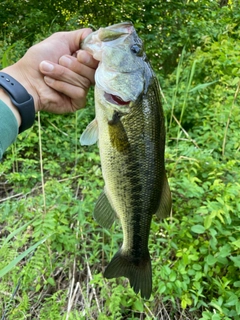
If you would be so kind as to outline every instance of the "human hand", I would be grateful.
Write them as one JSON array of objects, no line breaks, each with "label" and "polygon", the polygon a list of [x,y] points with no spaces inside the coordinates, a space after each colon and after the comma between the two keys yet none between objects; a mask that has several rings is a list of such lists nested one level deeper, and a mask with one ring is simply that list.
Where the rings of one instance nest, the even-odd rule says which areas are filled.
[{"label": "human hand", "polygon": [[79,49],[80,43],[91,31],[91,29],[81,29],[76,31],[56,33],[39,43],[30,48],[23,57],[17,63],[2,70],[9,74],[22,84],[33,97],[36,111],[42,110],[55,113],[61,113],[72,112],[84,107],[86,100],[86,96],[90,85],[94,83],[94,75],[98,62],[93,59],[87,52]]}]

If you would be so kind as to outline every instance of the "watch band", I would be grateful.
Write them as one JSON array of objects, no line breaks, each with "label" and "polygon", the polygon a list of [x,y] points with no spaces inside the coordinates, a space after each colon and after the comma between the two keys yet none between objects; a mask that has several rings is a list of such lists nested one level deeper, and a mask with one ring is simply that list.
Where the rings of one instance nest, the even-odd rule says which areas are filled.
[{"label": "watch band", "polygon": [[21,117],[21,124],[19,128],[19,133],[20,133],[31,127],[33,125],[35,118],[35,111],[34,102],[33,98],[27,91],[19,82],[9,75],[3,72],[0,72],[0,87],[2,87],[9,96],[11,100],[14,105],[18,110]]}]

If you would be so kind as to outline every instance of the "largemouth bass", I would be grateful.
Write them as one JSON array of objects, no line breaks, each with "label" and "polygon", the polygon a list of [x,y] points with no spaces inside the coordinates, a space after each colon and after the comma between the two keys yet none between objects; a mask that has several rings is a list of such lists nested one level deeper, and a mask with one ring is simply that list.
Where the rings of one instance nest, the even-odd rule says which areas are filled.
[{"label": "largemouth bass", "polygon": [[94,211],[94,217],[102,227],[110,228],[116,217],[120,220],[123,232],[123,244],[106,268],[104,274],[105,278],[113,278],[123,276],[129,279],[131,287],[144,298],[148,299],[152,291],[152,280],[151,261],[148,246],[148,241],[152,216],[154,214],[161,218],[168,216],[171,209],[171,195],[165,171],[164,159],[165,139],[164,117],[160,99],[160,94],[158,82],[144,52],[142,43],[131,22],[126,22],[100,29],[90,34],[81,44],[81,48],[92,54],[95,59],[100,61],[95,76],[95,109],[96,117],[87,127],[80,139],[81,145],[90,145],[98,141],[100,153],[102,172],[105,183],[105,187],[96,204]]}]

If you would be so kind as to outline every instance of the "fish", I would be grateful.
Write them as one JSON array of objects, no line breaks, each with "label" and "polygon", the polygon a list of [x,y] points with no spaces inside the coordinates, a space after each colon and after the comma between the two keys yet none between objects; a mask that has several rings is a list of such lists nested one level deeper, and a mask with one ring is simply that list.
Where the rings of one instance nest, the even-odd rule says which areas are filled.
[{"label": "fish", "polygon": [[166,218],[171,213],[171,193],[166,175],[164,154],[165,150],[165,130],[164,115],[160,97],[160,90],[158,81],[144,50],[143,43],[131,22],[122,22],[117,24],[101,28],[88,35],[81,44],[81,48],[91,54],[99,63],[95,75],[95,118],[87,127],[80,137],[80,145],[87,145],[98,144],[100,154],[102,173],[105,185],[96,203],[93,214],[97,222],[104,228],[110,228],[116,219],[120,221],[122,227],[123,237],[122,245],[105,269],[103,276],[108,279],[122,277],[128,278],[131,286],[137,295],[139,292],[142,298],[149,299],[152,292],[152,273],[151,260],[148,245],[152,216],[156,214],[160,219]]}]

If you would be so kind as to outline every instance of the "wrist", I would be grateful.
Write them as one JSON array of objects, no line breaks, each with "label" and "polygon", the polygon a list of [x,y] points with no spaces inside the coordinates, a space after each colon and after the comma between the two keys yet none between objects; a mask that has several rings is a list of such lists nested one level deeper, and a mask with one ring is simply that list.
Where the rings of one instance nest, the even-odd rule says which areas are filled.
[{"label": "wrist", "polygon": [[36,106],[38,102],[38,95],[36,91],[29,80],[27,78],[21,70],[21,60],[18,61],[18,62],[12,65],[1,70],[1,72],[3,72],[9,75],[19,82],[33,98],[34,100],[35,111],[37,112],[37,110]]},{"label": "wrist", "polygon": [[[0,72],[0,85],[1,89],[5,91],[5,93],[1,91],[2,99],[9,107],[15,116],[19,127],[19,133],[20,133],[31,127],[33,125],[35,118],[35,111],[34,102],[33,98],[22,84],[11,75],[10,76],[9,68],[5,68],[4,70]],[[4,72],[7,71],[8,73]],[[8,95],[8,97],[5,96]]]}]

